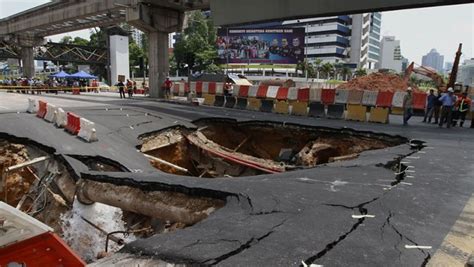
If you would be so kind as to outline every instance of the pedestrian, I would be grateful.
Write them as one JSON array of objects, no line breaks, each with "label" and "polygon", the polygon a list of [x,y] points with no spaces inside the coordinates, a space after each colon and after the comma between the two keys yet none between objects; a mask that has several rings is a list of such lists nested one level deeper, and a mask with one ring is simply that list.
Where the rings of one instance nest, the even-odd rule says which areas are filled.
[{"label": "pedestrian", "polygon": [[455,107],[456,113],[455,120],[453,120],[453,126],[457,126],[457,123],[459,119],[459,127],[463,127],[466,117],[467,114],[470,110],[472,102],[470,98],[467,96],[467,92],[464,92],[460,98],[456,101]]},{"label": "pedestrian", "polygon": [[441,90],[438,89],[437,96],[434,105],[434,114],[435,122],[434,120],[433,124],[438,124],[439,122],[440,113],[441,109],[442,103],[440,100],[440,99],[442,96]]},{"label": "pedestrian", "polygon": [[403,117],[403,124],[404,126],[408,125],[408,121],[413,115],[413,101],[412,88],[408,86],[407,93],[404,97],[403,102],[403,108],[404,112]]},{"label": "pedestrian", "polygon": [[115,85],[117,86],[119,90],[121,100],[122,98],[124,99],[126,98],[125,93],[125,86],[123,82],[121,81],[120,81]]},{"label": "pedestrian", "polygon": [[454,95],[454,91],[452,87],[448,88],[448,92],[442,95],[440,99],[441,103],[442,101],[441,115],[439,123],[439,127],[443,127],[445,120],[447,124],[447,128],[450,128],[452,124],[452,113],[454,105],[456,102],[456,96]]},{"label": "pedestrian", "polygon": [[133,83],[128,79],[127,78],[127,84],[126,82],[127,91],[130,99],[131,97],[132,99],[133,93]]},{"label": "pedestrian", "polygon": [[424,123],[429,122],[427,123],[431,123],[433,115],[435,108],[435,102],[437,101],[437,97],[434,95],[434,91],[435,90],[431,89],[427,98],[427,102],[425,114],[423,121]]},{"label": "pedestrian", "polygon": [[172,85],[172,83],[169,78],[170,77],[167,77],[163,85],[164,89],[164,95],[165,99],[170,99],[170,93]]}]

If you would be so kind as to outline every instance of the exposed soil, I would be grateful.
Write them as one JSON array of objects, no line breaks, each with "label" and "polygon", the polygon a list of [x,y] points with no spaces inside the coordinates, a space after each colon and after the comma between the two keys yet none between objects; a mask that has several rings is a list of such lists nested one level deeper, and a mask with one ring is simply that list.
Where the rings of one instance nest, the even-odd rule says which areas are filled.
[{"label": "exposed soil", "polygon": [[188,170],[188,172],[183,172],[174,167],[152,159],[151,164],[158,169],[168,173],[208,178],[249,176],[287,171],[296,169],[313,167],[337,160],[347,160],[355,158],[359,153],[369,150],[380,149],[398,145],[407,141],[402,138],[382,135],[352,132],[342,132],[338,130],[311,128],[300,126],[283,126],[279,124],[256,122],[237,123],[224,120],[201,120],[195,123],[200,128],[196,131],[191,129],[175,128],[142,138],[143,145],[141,148],[142,152]]},{"label": "exposed soil", "polygon": [[401,91],[406,91],[409,85],[415,92],[419,91],[418,86],[405,83],[402,77],[394,74],[381,73],[377,72],[364,76],[355,78],[351,80],[346,83],[340,85],[336,88],[347,89],[361,90],[380,91],[390,91],[394,92]]}]

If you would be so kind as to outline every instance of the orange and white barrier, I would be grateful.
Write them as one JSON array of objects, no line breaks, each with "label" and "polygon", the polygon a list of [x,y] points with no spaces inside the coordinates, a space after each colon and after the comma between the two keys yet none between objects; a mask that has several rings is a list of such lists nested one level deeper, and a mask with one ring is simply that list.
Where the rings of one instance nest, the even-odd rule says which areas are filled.
[{"label": "orange and white barrier", "polygon": [[80,129],[77,136],[83,139],[88,142],[93,142],[98,140],[97,138],[95,126],[95,123],[88,120],[84,118],[80,118]]},{"label": "orange and white barrier", "polygon": [[49,122],[53,123],[56,119],[56,109],[58,109],[54,105],[47,103],[47,111],[45,116],[44,119]]}]

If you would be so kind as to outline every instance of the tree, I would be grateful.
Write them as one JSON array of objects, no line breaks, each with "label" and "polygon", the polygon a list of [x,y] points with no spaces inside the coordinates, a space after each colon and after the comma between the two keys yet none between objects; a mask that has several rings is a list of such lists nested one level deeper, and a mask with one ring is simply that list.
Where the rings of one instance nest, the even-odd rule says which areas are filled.
[{"label": "tree", "polygon": [[73,41],[72,40],[72,44],[77,45],[85,46],[89,46],[89,41],[83,38],[79,37],[75,37]]},{"label": "tree", "polygon": [[362,68],[360,68],[355,71],[355,76],[359,77],[364,76],[368,75],[367,74],[367,70]]},{"label": "tree", "polygon": [[350,79],[352,75],[352,73],[351,69],[346,66],[344,66],[341,71],[342,77],[343,75],[343,80],[346,81]]},{"label": "tree", "polygon": [[322,62],[322,60],[318,58],[318,60],[317,58],[314,62],[314,66],[315,66],[314,68],[317,74],[317,78],[319,79],[319,75]]},{"label": "tree", "polygon": [[333,65],[331,63],[327,62],[321,66],[321,70],[320,70],[323,75],[326,79],[330,79],[331,73],[335,72],[334,71]]},{"label": "tree", "polygon": [[71,36],[65,36],[61,38],[59,42],[59,43],[64,44],[71,44],[73,39]]},{"label": "tree", "polygon": [[174,58],[176,62],[176,68],[180,71],[186,73],[186,71],[199,71],[214,72],[220,70],[214,63],[217,57],[216,41],[217,37],[217,32],[211,20],[206,18],[201,11],[192,11],[189,16],[189,26],[183,31],[181,39],[176,43],[174,51]]}]

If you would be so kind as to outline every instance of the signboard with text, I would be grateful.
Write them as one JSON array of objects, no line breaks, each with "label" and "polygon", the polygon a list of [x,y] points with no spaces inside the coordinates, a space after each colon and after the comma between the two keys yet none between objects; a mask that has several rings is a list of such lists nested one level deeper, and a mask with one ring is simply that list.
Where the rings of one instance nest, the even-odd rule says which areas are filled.
[{"label": "signboard with text", "polygon": [[219,29],[217,42],[219,59],[221,64],[227,63],[232,64],[246,63],[255,64],[275,63],[278,64],[296,64],[304,60],[304,52],[305,28],[270,28],[266,29],[262,28],[257,29],[253,28],[228,28],[228,29]]}]

